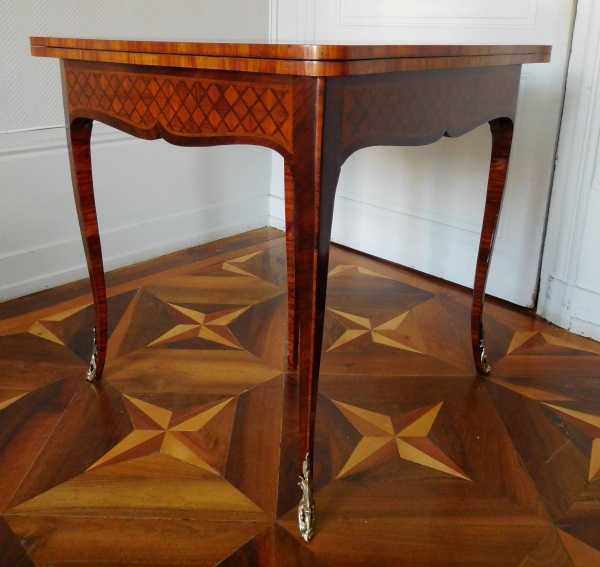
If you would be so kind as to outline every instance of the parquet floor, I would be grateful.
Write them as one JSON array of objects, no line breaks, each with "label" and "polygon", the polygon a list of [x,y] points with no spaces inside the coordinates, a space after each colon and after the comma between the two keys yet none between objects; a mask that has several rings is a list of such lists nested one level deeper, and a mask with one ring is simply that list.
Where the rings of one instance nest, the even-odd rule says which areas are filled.
[{"label": "parquet floor", "polygon": [[476,378],[469,354],[469,291],[337,247],[332,250],[316,436],[315,483],[318,525],[313,542],[301,544],[296,528],[297,452],[294,442],[297,400],[296,376],[285,374],[286,317],[285,246],[280,232],[264,229],[109,274],[109,349],[104,381],[94,386],[83,380],[89,356],[93,316],[86,284],[75,284],[0,305],[0,566],[40,566],[385,566],[591,567],[600,565],[600,344],[568,334],[498,301],[486,304],[487,341],[493,372],[489,379]]}]

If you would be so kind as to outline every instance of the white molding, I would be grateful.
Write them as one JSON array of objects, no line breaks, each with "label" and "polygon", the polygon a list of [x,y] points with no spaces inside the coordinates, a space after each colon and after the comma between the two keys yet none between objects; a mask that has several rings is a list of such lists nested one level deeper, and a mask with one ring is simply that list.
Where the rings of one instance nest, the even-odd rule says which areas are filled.
[{"label": "white molding", "polygon": [[269,218],[269,223],[268,227],[275,228],[284,232],[286,231],[285,221],[281,219],[271,216]]},{"label": "white molding", "polygon": [[[264,196],[223,203],[148,221],[101,232],[105,270],[109,271],[202,244],[268,226],[269,218]],[[0,256],[0,273],[4,274],[3,283],[0,287],[0,302],[87,277],[87,272],[81,239],[76,237],[67,240],[52,242]],[[123,250],[122,242],[128,242],[127,252],[106,254],[106,250]],[[198,226],[210,226],[208,231],[199,231]],[[11,279],[10,274],[20,273],[20,279]],[[235,219],[246,219],[241,222],[231,222]],[[161,244],[156,246],[157,236]],[[147,242],[154,243],[148,247]]]},{"label": "white molding", "polygon": [[[182,39],[201,36],[207,40],[268,40],[269,34],[269,0],[192,1],[154,0],[77,2],[61,0],[0,0],[0,301],[84,277],[87,273],[72,193],[59,66],[58,60],[31,57],[28,36],[67,36],[139,38],[150,35],[157,38]],[[266,225],[269,221],[269,149],[237,145],[226,148],[174,148],[161,141],[145,142],[96,122],[92,139],[92,157],[99,221],[106,267],[110,269]]]},{"label": "white molding", "polygon": [[547,295],[545,303],[547,311],[556,315],[548,319],[553,323],[572,332],[600,341],[600,292],[583,288],[574,284],[570,284],[555,278],[550,278],[546,291]]},{"label": "white molding", "polygon": [[[337,197],[338,201],[346,206],[373,216],[387,216],[388,212],[398,223],[402,217],[408,222],[427,223],[433,223],[433,226],[440,227],[436,230],[449,230],[455,234],[458,240],[464,240],[463,235],[470,233],[478,239],[481,231],[481,224],[465,221],[449,215],[443,215],[399,204],[400,203],[384,200],[376,199],[363,194],[358,195],[347,189],[344,194]],[[466,237],[470,240],[473,237]]]},{"label": "white molding", "polygon": [[278,4],[277,0],[269,0],[269,40],[274,43],[277,42],[278,36],[277,32],[278,8]]},{"label": "white molding", "polygon": [[[348,26],[423,27],[430,27],[461,28],[466,27],[522,29],[531,29],[535,28],[538,0],[527,0],[526,15],[482,16],[478,17],[462,16],[449,16],[443,17],[426,15],[418,16],[398,16],[399,12],[406,11],[406,2],[401,2],[390,0],[337,0],[337,19],[339,25]],[[390,6],[383,6],[380,14],[376,16],[371,15],[377,10],[375,5],[385,2]],[[525,0],[513,0],[512,4],[513,8],[519,5],[520,9],[525,4]],[[427,4],[423,9],[423,14],[436,12]],[[361,5],[356,10],[348,7],[350,2]],[[494,7],[498,8],[504,5],[500,2],[494,2]],[[461,9],[460,2],[454,8],[455,12]],[[450,4],[452,0],[444,0],[446,5]],[[479,4],[484,4],[479,0]]]},{"label": "white molding", "polygon": [[317,6],[317,0],[306,0],[306,9],[305,32],[305,42],[316,42],[316,28]]},{"label": "white molding", "polygon": [[576,317],[571,318],[570,332],[593,339],[600,342],[600,324],[580,319]]},{"label": "white molding", "polygon": [[[375,199],[367,203],[363,196],[358,201],[338,193],[335,204],[335,212],[332,231],[332,242],[344,245],[395,263],[401,264],[466,286],[472,286],[474,270],[480,234],[480,227],[449,217],[444,217],[387,202],[379,204]],[[458,258],[466,254],[472,256],[473,273],[461,274],[462,279],[455,279],[455,274],[443,269],[446,263],[435,259],[436,254],[435,250],[441,250],[447,241],[453,243],[447,247],[446,252]],[[284,230],[285,224],[284,199],[278,196],[270,195],[270,226]],[[430,253],[422,255],[416,252],[418,246],[423,245],[429,248]],[[407,252],[404,244],[408,241],[418,243]],[[380,245],[383,239],[385,246]]]},{"label": "white molding", "polygon": [[[530,308],[535,305],[557,137],[574,13],[574,0],[510,0],[498,3],[467,0],[323,0],[317,4],[317,39],[324,42],[377,41],[412,43],[494,43],[553,44],[553,56],[550,65],[523,66],[511,165],[488,287],[491,294]],[[434,183],[444,184],[445,180],[431,176],[420,177],[416,165],[409,164],[400,171],[392,165],[394,157],[377,148],[372,153],[373,158],[382,160],[372,167],[362,158],[354,173],[355,186],[342,176],[334,220],[333,239],[343,231],[346,239],[343,244],[467,285],[472,285],[471,264],[479,235],[481,216],[476,201],[485,192],[478,160],[465,160],[463,171],[471,171],[473,175],[455,188],[457,198],[441,206],[431,190]],[[302,41],[307,35],[307,0],[271,1],[278,6],[278,39]],[[282,182],[273,179],[270,206],[271,223],[283,221]],[[387,192],[413,185],[425,189],[415,198]],[[471,157],[482,148],[480,137],[477,144],[465,149]],[[419,235],[430,243],[428,249],[412,241]],[[390,218],[387,234],[373,219],[386,223],[385,214]],[[440,255],[438,249],[447,249],[453,243],[458,251]],[[415,259],[414,247],[420,247],[425,257]],[[456,175],[448,180],[447,187],[462,174],[447,167]],[[453,204],[466,203],[458,214]],[[369,242],[370,249],[359,246],[358,242]],[[373,202],[368,196],[375,196],[383,201]],[[370,191],[370,182],[377,190]]]},{"label": "white molding", "polygon": [[[66,126],[56,126],[55,127],[34,129],[0,133],[0,159],[13,156],[54,151],[64,151],[66,144]],[[118,143],[135,142],[136,138],[120,131],[115,130],[100,123],[95,123],[93,129],[92,146],[96,147],[100,145]]]},{"label": "white molding", "polygon": [[[478,244],[481,227],[475,223],[460,220],[454,217],[434,214],[427,211],[412,208],[389,201],[382,201],[362,195],[356,196],[347,191],[345,195],[336,195],[335,211],[341,206],[360,215],[364,215],[395,223],[411,223],[426,232],[433,232],[437,234],[443,234],[445,238],[450,238],[456,241],[473,243]],[[275,195],[270,195],[270,217],[285,223],[285,203],[282,197]]]},{"label": "white molding", "polygon": [[[105,267],[109,270],[269,225],[268,179],[246,181],[245,186],[235,179],[236,173],[219,171],[227,157],[219,153],[215,161],[201,156],[211,149],[202,149],[190,160],[189,151],[178,151],[164,167],[175,170],[182,165],[187,173],[177,177],[180,184],[196,186],[200,193],[197,197],[174,195],[180,205],[163,210],[159,207],[140,207],[139,211],[122,215],[123,208],[131,210],[131,194],[119,202],[114,187],[135,184],[131,192],[139,195],[165,193],[159,186],[165,180],[156,178],[154,187],[151,178],[136,182],[136,172],[127,168],[112,173],[106,167],[107,152],[113,156],[130,156],[135,167],[153,167],[146,161],[148,153],[142,149],[147,143],[150,151],[156,146],[97,122],[92,137],[92,150],[98,193],[98,209]],[[71,193],[65,126],[0,134],[0,224],[3,228],[0,250],[0,302],[86,277],[87,271]],[[257,148],[237,147],[228,150],[236,153],[235,161],[240,163],[240,152],[252,152],[252,170],[270,167],[271,158],[267,155],[256,156]],[[203,160],[205,178],[198,180],[190,166],[196,159]],[[239,175],[241,181],[244,168],[243,163]]]},{"label": "white molding", "polygon": [[[473,224],[455,219],[416,210],[390,203],[383,205],[369,203],[364,198],[356,200],[340,194],[336,199],[336,211],[342,211],[363,217],[368,222],[373,224],[373,229],[378,222],[385,223],[399,231],[406,228],[429,234],[443,239],[473,246],[476,251],[479,243],[480,229]],[[334,220],[333,240],[335,241],[335,230],[336,220]]]},{"label": "white molding", "polygon": [[280,41],[282,40],[303,42],[308,44],[316,42],[315,36],[317,11],[317,0],[287,0],[283,1],[275,0],[270,0],[270,11],[271,15],[270,26],[270,36],[272,41]]},{"label": "white molding", "polygon": [[597,0],[579,0],[572,51],[570,60],[562,125],[558,148],[556,173],[554,181],[540,283],[540,297],[538,313],[549,320],[569,330],[600,339],[597,329],[600,325],[600,281],[597,289],[591,290],[580,284],[591,263],[598,263],[597,248],[593,252],[596,258],[582,257],[589,220],[596,221],[600,211],[589,211],[591,192],[597,181],[597,164],[600,147],[600,7]]}]

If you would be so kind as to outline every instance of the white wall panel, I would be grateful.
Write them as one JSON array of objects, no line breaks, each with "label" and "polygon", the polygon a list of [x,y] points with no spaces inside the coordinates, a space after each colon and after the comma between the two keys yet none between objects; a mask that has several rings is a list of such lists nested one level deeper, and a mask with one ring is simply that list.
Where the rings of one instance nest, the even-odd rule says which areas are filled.
[{"label": "white wall panel", "polygon": [[[29,36],[38,35],[208,40],[267,39],[269,34],[269,0],[232,0],[225,3],[214,0],[103,0],[85,3],[79,0],[0,0],[0,301],[84,277],[86,272],[73,200],[66,147],[65,126],[58,60],[32,57],[29,52]],[[99,220],[107,270],[268,224],[271,150],[246,146],[210,148],[175,148],[162,141],[148,142],[132,138],[96,123],[92,140],[92,156]]]},{"label": "white wall panel", "polygon": [[64,125],[57,60],[30,57],[29,51],[29,35],[43,35],[93,37],[152,38],[202,40],[267,39],[269,32],[269,0],[231,0],[227,2],[188,0],[100,0],[92,2],[83,2],[79,0],[1,0],[0,5],[0,50],[3,62],[3,74],[0,79],[4,85],[8,102],[9,123],[3,130],[15,130]]},{"label": "white wall panel", "polygon": [[[150,142],[133,138],[96,123],[92,140],[92,159],[97,207],[106,269],[110,270],[195,245],[268,225],[268,193],[271,173],[269,149],[252,146],[197,148],[174,147],[161,140]],[[64,128],[0,135],[0,262],[0,301],[82,278],[87,274],[73,197]]]},{"label": "white wall panel", "polygon": [[284,190],[284,162],[283,157],[278,154],[273,154],[272,162],[271,183],[269,209],[270,220],[269,222],[270,226],[281,230],[285,230],[285,213]]},{"label": "white wall panel", "polygon": [[[487,290],[490,294],[524,306],[534,306],[538,285],[539,267],[555,154],[573,16],[573,0],[508,0],[501,2],[470,0],[275,0],[277,25],[271,34],[281,39],[338,43],[459,44],[552,44],[552,63],[523,66],[513,147],[503,210]],[[426,148],[371,148],[358,151],[343,166],[337,193],[332,237],[334,241],[466,286],[472,286],[484,204],[491,145],[489,127],[482,127],[461,139],[443,139]],[[280,187],[272,190],[271,216],[282,210],[276,202]]]},{"label": "white wall panel", "polygon": [[600,245],[600,187],[594,185],[590,191],[587,207],[587,213],[581,248],[579,272],[579,283],[583,288],[595,291],[600,294],[600,256],[598,252]]},{"label": "white wall panel", "polygon": [[400,2],[393,0],[339,0],[339,21],[343,24],[384,25],[446,25],[495,27],[508,25],[512,27],[531,27],[534,21],[538,0],[505,0],[501,2],[488,2],[480,0],[404,0]]},{"label": "white wall panel", "polygon": [[600,241],[600,123],[600,6],[596,0],[580,0],[573,41],[558,154],[541,276],[538,312],[551,321],[574,332],[600,340],[600,258],[598,252]]}]

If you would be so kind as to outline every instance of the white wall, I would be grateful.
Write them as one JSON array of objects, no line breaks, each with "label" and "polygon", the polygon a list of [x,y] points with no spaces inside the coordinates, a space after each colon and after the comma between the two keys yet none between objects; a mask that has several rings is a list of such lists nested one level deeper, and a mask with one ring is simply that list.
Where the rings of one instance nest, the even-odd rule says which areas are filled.
[{"label": "white wall", "polygon": [[538,312],[554,323],[573,332],[600,340],[600,67],[600,5],[597,0],[579,0],[568,79],[558,154],[542,268]]},{"label": "white wall", "polygon": [[[301,38],[316,37],[318,7],[315,0],[271,0],[235,0],[225,3],[214,0],[104,0],[92,3],[69,0],[0,0],[0,301],[84,277],[86,272],[71,190],[57,61],[30,57],[27,37],[40,35],[238,39],[290,35]],[[267,224],[283,228],[283,159],[266,149],[246,146],[192,149],[172,147],[162,141],[139,141],[97,123],[93,135],[93,162],[106,267],[110,269]],[[486,177],[490,135],[482,127],[459,140],[443,140],[428,148],[371,148],[356,154],[344,165],[335,215],[334,240],[435,274],[441,263],[468,264],[477,242],[478,222],[472,221],[483,205],[483,194],[469,199],[467,185],[458,181],[435,202],[418,188],[440,184],[460,171],[469,171],[469,183],[478,185]],[[597,250],[600,239],[600,102],[600,9],[596,0],[580,0],[542,272],[538,313],[571,330],[600,340],[600,263]],[[490,27],[477,11],[458,15],[457,30],[476,28],[483,38],[505,26],[530,31],[539,11],[554,0],[529,0],[507,4],[518,16],[507,22],[496,16],[496,27]],[[415,17],[388,19],[379,29],[389,37],[389,27],[404,27],[417,35],[423,24]],[[365,4],[356,0],[345,0],[344,25],[352,29]],[[397,254],[406,236],[397,231],[399,218],[414,235],[413,258]],[[447,248],[431,245],[449,234],[453,235]],[[397,197],[408,188],[416,202],[407,202]],[[390,7],[390,1],[376,0],[373,8]],[[432,24],[442,27],[453,19],[447,16]],[[553,30],[564,39],[564,28]],[[407,175],[405,164],[414,166]]]},{"label": "white wall", "polygon": [[[71,188],[58,60],[32,58],[29,52],[29,35],[137,38],[267,39],[269,35],[269,0],[93,0],[0,0],[0,302],[87,276]],[[112,269],[201,243],[267,225],[272,152],[264,148],[245,146],[206,148],[175,148],[162,141],[142,142],[96,122],[92,142],[92,157],[99,218],[106,269]]]},{"label": "white wall", "polygon": [[[540,261],[569,49],[574,0],[273,0],[272,37],[323,42],[379,42],[428,44],[552,44],[552,63],[523,66],[513,148],[504,203],[487,290],[490,294],[524,306],[533,306],[536,297]],[[412,268],[467,286],[472,287],[482,221],[491,147],[489,127],[483,126],[459,139],[442,139],[430,146],[418,148],[368,148],[355,153],[343,166],[336,199],[332,236],[334,241]],[[282,186],[275,186],[272,191],[271,214],[274,223],[283,226]]]}]

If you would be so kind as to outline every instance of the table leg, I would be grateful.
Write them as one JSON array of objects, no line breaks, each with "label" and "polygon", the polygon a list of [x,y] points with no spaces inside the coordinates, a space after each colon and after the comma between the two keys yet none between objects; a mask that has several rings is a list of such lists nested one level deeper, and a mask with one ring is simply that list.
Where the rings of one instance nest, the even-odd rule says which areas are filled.
[{"label": "table leg", "polygon": [[296,262],[297,254],[297,249],[296,226],[297,220],[295,214],[296,209],[294,201],[294,181],[291,169],[290,160],[286,159],[284,164],[285,186],[286,243],[287,269],[288,301],[288,370],[296,369],[298,362],[299,334],[299,312],[298,287],[296,284],[297,276],[296,271],[298,266]]},{"label": "table leg", "polygon": [[339,88],[333,80],[327,83],[327,104],[324,105],[325,83],[323,79],[304,80],[294,93],[298,102],[294,116],[294,151],[290,168],[294,183],[293,201],[296,219],[296,297],[299,304],[299,442],[301,470],[300,483],[302,495],[298,510],[299,529],[304,540],[308,541],[314,536],[314,503],[312,495],[312,467],[316,405],[322,343],[331,230],[335,192],[341,168],[340,138],[341,132],[341,97]]},{"label": "table leg", "polygon": [[505,186],[513,135],[513,120],[506,118],[490,121],[492,137],[492,152],[490,170],[484,216],[475,276],[471,320],[472,347],[475,364],[479,374],[488,374],[492,368],[487,364],[483,319],[483,308],[487,278]]},{"label": "table leg", "polygon": [[89,369],[87,373],[87,380],[91,381],[101,378],[106,356],[107,338],[107,314],[106,291],[102,255],[93,188],[90,145],[93,121],[86,119],[75,119],[67,130],[67,137],[74,194],[79,222],[91,284],[94,303],[96,325],[94,329],[94,335],[92,353]]}]

